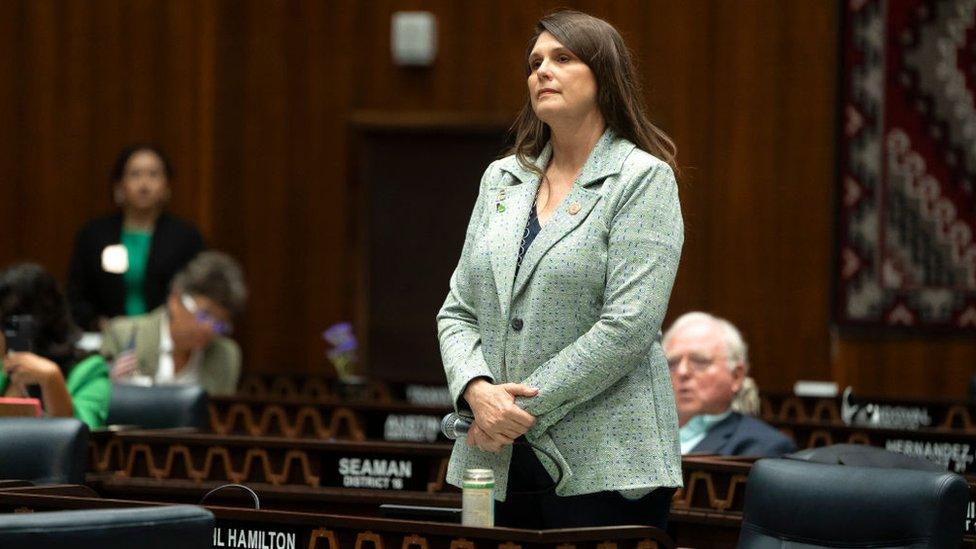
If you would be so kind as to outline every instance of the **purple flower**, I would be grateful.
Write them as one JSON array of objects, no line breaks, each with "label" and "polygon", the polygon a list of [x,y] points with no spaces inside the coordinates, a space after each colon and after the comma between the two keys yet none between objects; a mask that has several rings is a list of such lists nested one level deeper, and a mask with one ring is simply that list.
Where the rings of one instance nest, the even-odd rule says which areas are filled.
[{"label": "purple flower", "polygon": [[339,345],[351,339],[351,340],[355,341],[355,336],[353,335],[351,322],[340,322],[331,326],[323,332],[323,338],[330,343],[334,345]]}]

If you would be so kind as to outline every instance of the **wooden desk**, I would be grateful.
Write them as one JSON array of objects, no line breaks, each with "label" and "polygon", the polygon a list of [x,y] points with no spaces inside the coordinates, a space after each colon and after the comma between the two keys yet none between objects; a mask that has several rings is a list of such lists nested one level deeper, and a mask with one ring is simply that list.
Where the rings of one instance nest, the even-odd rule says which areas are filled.
[{"label": "wooden desk", "polygon": [[[357,548],[411,548],[426,549],[437,547],[457,549],[491,548],[508,549],[552,548],[569,549],[670,549],[675,545],[663,531],[655,528],[632,526],[600,528],[548,530],[526,530],[502,528],[476,528],[444,523],[385,519],[314,513],[306,513],[207,506],[217,519],[213,534],[214,547],[238,546],[238,540],[244,538],[248,547],[277,547],[319,549]],[[160,503],[57,494],[50,492],[40,493],[12,488],[0,491],[0,512],[35,512],[59,510],[155,506]]]},{"label": "wooden desk", "polygon": [[439,492],[447,489],[444,481],[451,445],[427,443],[360,442],[221,435],[159,430],[140,431],[101,432],[92,437],[91,472],[105,474],[112,478],[159,480],[186,480],[201,484],[205,482],[253,483],[277,487],[290,486],[313,488],[328,487],[387,489],[393,491]]},{"label": "wooden desk", "polygon": [[254,436],[276,436],[280,437],[349,440],[377,440],[423,442],[448,441],[439,430],[442,418],[453,410],[449,407],[411,404],[404,402],[351,402],[334,399],[326,400],[307,397],[274,398],[239,395],[226,397],[211,397],[209,401],[210,431],[219,434],[244,434]]},{"label": "wooden desk", "polygon": [[295,374],[247,374],[239,385],[237,396],[250,396],[262,398],[284,399],[299,398],[331,402],[339,401],[348,402],[380,402],[384,403],[403,402],[418,405],[437,406],[451,408],[453,404],[446,386],[386,382],[374,379],[365,381],[362,385],[349,385],[332,378]]},{"label": "wooden desk", "polygon": [[845,425],[855,427],[871,427],[908,430],[931,428],[949,429],[967,432],[976,432],[976,407],[969,403],[950,400],[897,399],[876,397],[864,397],[847,392],[843,395],[831,398],[801,397],[790,394],[762,393],[760,397],[760,417],[768,422],[814,422],[825,425]]},{"label": "wooden desk", "polygon": [[802,449],[819,447],[842,443],[863,444],[883,448],[910,456],[922,457],[943,465],[947,470],[962,474],[976,474],[976,438],[973,433],[947,428],[932,428],[912,430],[886,429],[821,423],[816,421],[783,421],[777,420],[769,423],[789,436],[797,443],[797,447]]},{"label": "wooden desk", "polygon": [[[449,507],[461,507],[460,492],[444,482],[444,473],[451,446],[439,444],[413,444],[378,442],[358,443],[339,441],[320,441],[144,431],[98,434],[95,466],[88,476],[88,484],[105,497],[188,503],[197,503],[206,491],[228,482],[244,482],[259,494],[263,508],[290,511],[376,516],[381,503]],[[676,493],[672,515],[672,529],[681,544],[702,547],[734,547],[738,537],[745,483],[751,461],[710,458],[686,458],[684,469],[686,488]],[[414,483],[399,490],[387,485],[385,489],[349,488],[338,481],[338,456],[383,456],[387,459],[402,457],[413,460]],[[216,501],[237,505],[248,503],[241,492],[231,491]],[[291,458],[304,466],[295,467],[301,475],[285,474],[287,452],[300,452]]]}]

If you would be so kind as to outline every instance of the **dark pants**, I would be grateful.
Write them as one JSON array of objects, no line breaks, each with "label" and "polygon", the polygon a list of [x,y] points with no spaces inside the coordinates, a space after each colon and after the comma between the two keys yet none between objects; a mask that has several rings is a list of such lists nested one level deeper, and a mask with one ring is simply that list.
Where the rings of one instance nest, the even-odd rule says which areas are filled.
[{"label": "dark pants", "polygon": [[520,438],[513,447],[513,457],[510,466],[505,502],[495,502],[495,526],[531,529],[541,529],[628,525],[655,526],[665,530],[674,488],[658,488],[638,500],[629,500],[614,490],[566,497],[556,495],[552,490],[534,494],[521,494],[520,491],[533,491],[553,484],[553,480],[529,446],[523,445],[524,438]]}]

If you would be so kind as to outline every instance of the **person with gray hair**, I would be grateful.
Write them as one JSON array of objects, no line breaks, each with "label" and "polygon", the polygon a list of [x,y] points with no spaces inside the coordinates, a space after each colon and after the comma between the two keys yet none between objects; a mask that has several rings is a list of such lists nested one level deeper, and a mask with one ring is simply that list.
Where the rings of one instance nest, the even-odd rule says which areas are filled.
[{"label": "person with gray hair", "polygon": [[116,382],[146,385],[163,384],[186,384],[201,385],[210,395],[227,395],[235,392],[241,369],[241,353],[238,345],[228,337],[233,329],[232,319],[243,311],[247,298],[247,291],[242,270],[238,262],[228,255],[217,251],[206,251],[201,253],[173,278],[169,295],[164,305],[145,315],[112,319],[103,333],[102,354],[112,361],[111,377]]},{"label": "person with gray hair", "polygon": [[675,393],[678,414],[681,454],[700,453],[727,455],[769,457],[779,456],[796,450],[795,445],[789,438],[760,420],[733,409],[735,397],[742,390],[748,371],[747,347],[738,329],[727,320],[702,312],[691,312],[680,316],[663,335],[663,346]]}]

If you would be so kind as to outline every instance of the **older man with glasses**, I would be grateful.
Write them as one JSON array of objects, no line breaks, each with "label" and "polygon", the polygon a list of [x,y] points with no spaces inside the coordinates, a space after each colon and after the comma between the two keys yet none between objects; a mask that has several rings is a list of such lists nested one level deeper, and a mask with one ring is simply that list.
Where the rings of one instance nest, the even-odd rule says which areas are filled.
[{"label": "older man with glasses", "polygon": [[242,311],[248,295],[242,271],[237,261],[222,252],[208,251],[201,253],[174,277],[168,299],[164,305],[145,315],[112,319],[103,333],[102,354],[113,361],[111,375],[115,382],[147,385],[164,384],[186,384],[201,385],[210,395],[227,395],[235,392],[241,369],[241,354],[238,345],[228,337],[232,331],[232,318]]},{"label": "older man with glasses", "polygon": [[734,410],[733,401],[745,383],[748,367],[746,346],[739,332],[730,322],[706,313],[693,312],[680,316],[664,334],[663,346],[675,392],[680,431],[681,453],[711,454],[745,456],[774,457],[795,451],[795,445],[790,439],[762,421]]}]

